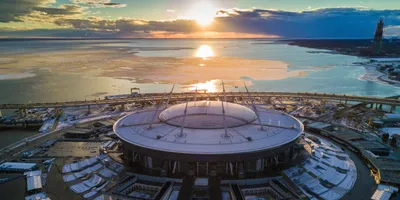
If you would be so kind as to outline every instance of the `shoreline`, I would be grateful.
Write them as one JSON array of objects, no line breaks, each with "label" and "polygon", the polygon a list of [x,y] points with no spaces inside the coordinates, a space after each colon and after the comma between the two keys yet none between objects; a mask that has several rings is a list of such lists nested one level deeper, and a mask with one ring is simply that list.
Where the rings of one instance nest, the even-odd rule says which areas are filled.
[{"label": "shoreline", "polygon": [[[371,81],[383,84],[391,85],[396,87],[400,87],[400,81],[393,80],[388,78],[389,74],[379,71],[378,68],[383,65],[388,64],[386,59],[381,60],[377,59],[372,62],[360,63],[353,63],[358,65],[359,66],[363,66],[365,70],[365,74],[358,78],[361,80]],[[393,60],[393,63],[400,64],[400,58]]]},{"label": "shoreline", "polygon": [[284,42],[290,45],[295,46],[315,49],[320,50],[326,50],[343,55],[356,56],[363,58],[372,59],[380,58],[385,59],[391,59],[400,57],[400,40],[391,41],[383,39],[381,52],[376,55],[374,55],[371,51],[372,42],[373,38],[369,39],[292,39],[282,40],[279,42]]},{"label": "shoreline", "polygon": [[354,56],[371,60],[369,62],[357,63],[352,64],[359,66],[363,66],[366,72],[366,73],[357,79],[375,82],[383,84],[391,85],[396,87],[400,87],[400,81],[393,80],[388,78],[388,74],[382,72],[378,70],[378,66],[379,67],[390,64],[395,65],[400,65],[400,51],[398,50],[399,42],[390,43],[383,39],[383,47],[381,55],[377,56],[373,56],[369,55],[369,49],[371,45],[371,40],[367,39],[317,39],[313,40],[307,39],[301,39],[297,40],[281,40],[288,44],[288,45],[301,47],[305,48],[316,49],[308,51],[308,53],[318,54],[319,53],[338,54],[350,56]]},{"label": "shoreline", "polygon": [[364,67],[365,71],[366,71],[364,75],[361,76],[357,79],[368,81],[375,82],[383,84],[390,85],[398,87],[400,87],[400,81],[391,80],[387,78],[388,75],[381,72],[376,69],[376,67],[372,66],[359,65],[359,66]]},{"label": "shoreline", "polygon": [[30,78],[35,77],[36,75],[35,73],[27,72],[25,73],[16,73],[4,74],[0,74],[0,81],[5,80],[16,80]]}]

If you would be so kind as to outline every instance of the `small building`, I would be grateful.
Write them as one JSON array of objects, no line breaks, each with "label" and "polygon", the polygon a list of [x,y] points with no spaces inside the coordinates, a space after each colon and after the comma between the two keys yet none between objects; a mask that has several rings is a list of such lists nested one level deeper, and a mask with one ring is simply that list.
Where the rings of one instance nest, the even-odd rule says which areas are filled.
[{"label": "small building", "polygon": [[0,165],[0,171],[18,172],[23,172],[32,170],[38,168],[38,167],[37,163],[31,163],[13,162],[5,162]]},{"label": "small building", "polygon": [[356,141],[352,142],[354,146],[368,150],[376,155],[382,156],[386,156],[390,154],[391,148],[385,144],[375,140],[376,141],[364,140],[359,140],[361,141]]},{"label": "small building", "polygon": [[385,133],[389,134],[389,138],[390,138],[394,135],[400,135],[400,128],[398,127],[385,127],[387,128],[382,128],[381,131]]},{"label": "small building", "polygon": [[75,128],[70,130],[69,130],[63,135],[67,138],[82,138],[86,139],[91,137],[94,133],[95,132],[91,129],[83,128]]},{"label": "small building", "polygon": [[50,200],[49,196],[48,198],[46,194],[47,193],[40,192],[42,193],[39,193],[28,196],[25,197],[25,200]]},{"label": "small building", "polygon": [[37,171],[33,171],[25,172],[24,175],[26,176],[27,180],[27,191],[29,192],[40,191],[42,188],[41,171],[39,170],[35,170]]},{"label": "small building", "polygon": [[383,127],[384,123],[382,121],[378,120],[373,120],[371,123],[372,126],[376,128],[379,128]]},{"label": "small building", "polygon": [[396,134],[392,135],[392,138],[396,138],[397,140],[397,144],[400,144],[400,133],[398,134]]},{"label": "small building", "polygon": [[377,189],[371,198],[371,199],[376,200],[389,200],[393,193],[398,192],[398,188],[381,184],[379,184]]},{"label": "small building", "polygon": [[383,122],[387,123],[400,122],[400,114],[385,114],[383,117]]},{"label": "small building", "polygon": [[34,175],[36,176],[31,176],[27,177],[27,190],[28,192],[41,190],[42,188],[41,176],[39,175]]},{"label": "small building", "polygon": [[104,143],[103,142],[102,149],[107,150],[113,149],[115,147],[116,143],[116,141],[108,141]]},{"label": "small building", "polygon": [[99,121],[94,123],[93,126],[94,126],[98,128],[103,127],[112,128],[114,124],[114,121],[108,120],[104,120],[106,121]]}]

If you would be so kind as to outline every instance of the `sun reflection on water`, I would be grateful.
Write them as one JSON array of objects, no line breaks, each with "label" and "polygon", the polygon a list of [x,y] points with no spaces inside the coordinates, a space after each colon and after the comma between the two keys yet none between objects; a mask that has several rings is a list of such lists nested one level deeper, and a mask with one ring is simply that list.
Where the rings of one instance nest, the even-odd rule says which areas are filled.
[{"label": "sun reflection on water", "polygon": [[189,90],[194,92],[197,88],[197,92],[201,93],[204,92],[217,92],[217,85],[220,84],[218,80],[211,80],[201,83],[193,84],[189,86]]},{"label": "sun reflection on water", "polygon": [[215,56],[213,51],[212,48],[208,45],[201,45],[197,50],[195,56],[195,57],[202,58],[205,60],[210,57],[214,57]]}]

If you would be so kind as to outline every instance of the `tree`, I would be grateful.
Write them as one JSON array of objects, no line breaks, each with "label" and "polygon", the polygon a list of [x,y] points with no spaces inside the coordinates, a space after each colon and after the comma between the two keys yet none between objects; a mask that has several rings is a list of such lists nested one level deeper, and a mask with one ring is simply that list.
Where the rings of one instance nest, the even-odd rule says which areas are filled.
[{"label": "tree", "polygon": [[388,133],[384,133],[382,136],[382,140],[386,142],[389,138],[389,134]]},{"label": "tree", "polygon": [[397,138],[393,136],[391,140],[391,145],[393,146],[397,146]]}]

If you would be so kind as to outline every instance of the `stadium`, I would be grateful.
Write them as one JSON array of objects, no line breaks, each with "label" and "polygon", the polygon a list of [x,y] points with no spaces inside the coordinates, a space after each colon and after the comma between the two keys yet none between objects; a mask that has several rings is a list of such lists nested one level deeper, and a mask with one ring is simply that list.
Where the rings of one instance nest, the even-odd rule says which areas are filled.
[{"label": "stadium", "polygon": [[114,131],[123,143],[124,159],[128,165],[139,165],[144,171],[153,175],[172,177],[180,177],[188,175],[193,175],[201,177],[218,176],[225,176],[235,178],[261,177],[275,166],[284,163],[289,164],[303,148],[298,142],[301,138],[304,128],[302,123],[290,115],[258,105],[241,105],[224,101],[187,101],[182,103],[168,106],[144,109],[123,117],[114,124]]}]

